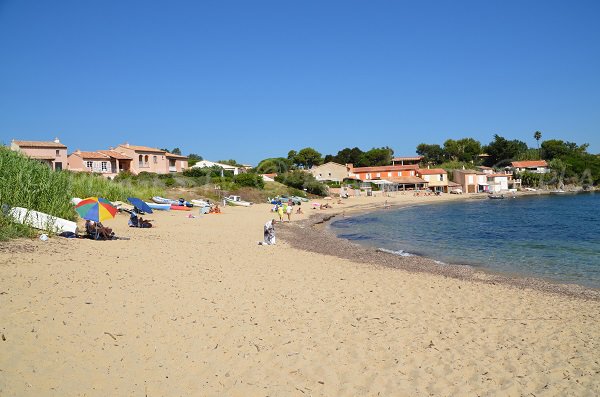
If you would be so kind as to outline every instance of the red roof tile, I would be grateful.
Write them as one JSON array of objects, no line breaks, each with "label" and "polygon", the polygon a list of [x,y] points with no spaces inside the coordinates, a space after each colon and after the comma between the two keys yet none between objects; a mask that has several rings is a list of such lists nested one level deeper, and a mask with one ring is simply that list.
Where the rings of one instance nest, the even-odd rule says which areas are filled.
[{"label": "red roof tile", "polygon": [[109,158],[110,157],[106,155],[99,152],[78,151],[72,153],[69,155],[75,155],[83,159],[98,159],[105,160]]},{"label": "red roof tile", "polygon": [[547,167],[548,165],[546,161],[544,160],[533,160],[531,161],[521,161],[513,162],[510,164],[514,167],[518,168],[537,167]]},{"label": "red roof tile", "polygon": [[389,172],[405,170],[415,170],[419,168],[418,165],[391,165],[387,166],[363,167],[359,167],[351,169],[351,172],[355,173],[374,172]]},{"label": "red roof tile", "polygon": [[98,152],[106,155],[112,158],[114,158],[120,160],[132,160],[132,158],[126,155],[116,151],[112,150],[102,150],[98,151]]},{"label": "red roof tile", "polygon": [[28,147],[49,148],[68,148],[64,144],[51,141],[28,141],[14,140],[11,142],[13,142],[20,147]]},{"label": "red roof tile", "polygon": [[417,172],[418,174],[423,175],[432,175],[447,174],[447,171],[443,169],[419,169]]},{"label": "red roof tile", "polygon": [[127,144],[122,144],[118,147],[129,149],[136,151],[149,152],[159,153],[166,154],[166,152],[160,149],[150,147],[133,145]]}]

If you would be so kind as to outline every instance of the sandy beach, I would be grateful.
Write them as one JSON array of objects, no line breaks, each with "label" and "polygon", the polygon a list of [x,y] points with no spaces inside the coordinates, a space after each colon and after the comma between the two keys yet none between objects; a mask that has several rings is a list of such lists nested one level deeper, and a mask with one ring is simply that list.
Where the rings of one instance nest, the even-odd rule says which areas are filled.
[{"label": "sandy beach", "polygon": [[[414,396],[418,395],[591,396],[600,395],[600,301],[594,291],[530,286],[467,271],[454,274],[418,270],[431,265],[427,260],[388,265],[385,260],[344,254],[345,242],[319,243],[310,251],[310,238],[327,235],[310,217],[349,213],[382,207],[386,199],[390,205],[427,204],[443,198],[400,196],[351,198],[329,210],[314,210],[303,204],[304,215],[293,215],[291,224],[279,226],[277,246],[260,246],[263,224],[272,217],[267,204],[224,208],[224,214],[187,217],[188,213],[174,211],[149,215],[158,227],[151,229],[130,229],[125,214],[105,223],[126,239],[106,242],[52,238],[48,242],[20,240],[0,244],[0,396]],[[465,198],[446,195],[443,199],[458,200]]]}]

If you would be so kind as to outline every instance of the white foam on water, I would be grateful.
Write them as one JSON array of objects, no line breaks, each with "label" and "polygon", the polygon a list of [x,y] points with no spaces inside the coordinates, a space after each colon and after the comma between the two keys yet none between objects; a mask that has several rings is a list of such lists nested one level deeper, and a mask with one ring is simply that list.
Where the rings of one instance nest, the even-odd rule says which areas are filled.
[{"label": "white foam on water", "polygon": [[403,251],[405,250],[398,250],[396,251],[383,248],[377,248],[378,251],[392,254],[405,257],[414,256],[416,255]]}]

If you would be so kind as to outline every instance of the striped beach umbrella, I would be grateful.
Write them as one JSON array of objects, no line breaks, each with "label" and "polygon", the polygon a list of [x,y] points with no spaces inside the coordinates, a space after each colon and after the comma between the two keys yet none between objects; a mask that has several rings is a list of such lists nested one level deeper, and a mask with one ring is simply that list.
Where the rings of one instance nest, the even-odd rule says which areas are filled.
[{"label": "striped beach umbrella", "polygon": [[84,219],[99,222],[108,219],[114,218],[118,210],[112,204],[109,200],[103,198],[93,197],[84,199],[76,205],[75,209],[80,216]]}]

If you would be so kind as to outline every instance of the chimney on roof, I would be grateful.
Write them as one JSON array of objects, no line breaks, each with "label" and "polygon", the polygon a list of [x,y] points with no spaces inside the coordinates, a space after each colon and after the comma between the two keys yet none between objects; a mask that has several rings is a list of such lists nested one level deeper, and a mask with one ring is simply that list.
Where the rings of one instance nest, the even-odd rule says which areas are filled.
[{"label": "chimney on roof", "polygon": [[56,144],[60,143],[60,141],[58,137],[55,137],[54,142],[54,143],[58,143]]}]

